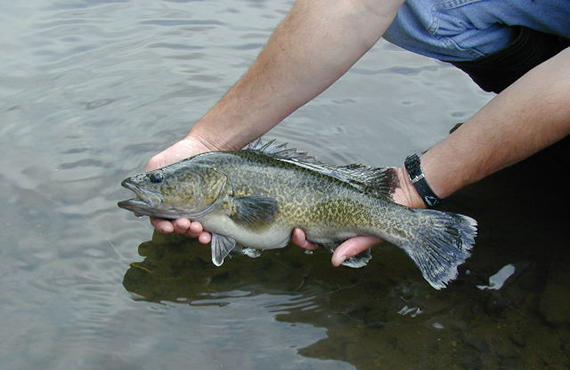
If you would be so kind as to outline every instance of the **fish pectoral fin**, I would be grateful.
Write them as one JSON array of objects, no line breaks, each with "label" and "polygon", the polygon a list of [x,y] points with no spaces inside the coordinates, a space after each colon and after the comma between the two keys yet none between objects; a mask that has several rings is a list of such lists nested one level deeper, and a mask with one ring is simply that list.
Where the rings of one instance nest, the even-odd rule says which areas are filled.
[{"label": "fish pectoral fin", "polygon": [[236,241],[229,237],[218,234],[213,234],[212,237],[211,247],[212,261],[216,266],[220,266],[223,264],[224,260],[236,246]]},{"label": "fish pectoral fin", "polygon": [[[372,258],[371,249],[370,247],[362,252],[352,257],[346,259],[341,265],[354,268],[360,268],[366,266]],[[336,249],[342,242],[329,242],[327,243],[317,243],[318,245],[327,250],[332,254],[334,253]]]},{"label": "fish pectoral fin", "polygon": [[261,226],[273,220],[275,214],[277,210],[278,206],[277,200],[271,197],[259,196],[246,196],[244,197],[239,197],[233,198],[234,208],[230,218],[235,222],[243,225],[247,227],[252,227]]}]

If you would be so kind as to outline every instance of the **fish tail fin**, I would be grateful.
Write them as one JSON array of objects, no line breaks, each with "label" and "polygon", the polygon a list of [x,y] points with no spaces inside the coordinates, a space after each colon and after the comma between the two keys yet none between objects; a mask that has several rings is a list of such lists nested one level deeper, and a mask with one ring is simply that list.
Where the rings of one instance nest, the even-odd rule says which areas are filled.
[{"label": "fish tail fin", "polygon": [[458,274],[457,268],[470,256],[477,232],[477,222],[468,216],[432,210],[418,210],[414,210],[420,214],[422,221],[416,230],[413,237],[406,240],[401,246],[409,255],[419,268],[424,278],[437,290],[445,288],[447,284],[456,278]]}]

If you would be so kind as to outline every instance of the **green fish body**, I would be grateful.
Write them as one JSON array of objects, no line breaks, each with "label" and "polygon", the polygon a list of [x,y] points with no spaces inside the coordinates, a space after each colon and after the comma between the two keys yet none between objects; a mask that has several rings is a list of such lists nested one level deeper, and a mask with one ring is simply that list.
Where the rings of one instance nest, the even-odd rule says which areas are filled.
[{"label": "green fish body", "polygon": [[[305,231],[308,240],[333,252],[341,242],[358,235],[372,235],[388,241],[404,249],[420,269],[425,279],[436,289],[441,289],[457,276],[457,267],[468,258],[476,235],[476,221],[466,216],[438,211],[410,208],[394,203],[391,199],[391,194],[397,183],[394,171],[388,168],[373,168],[358,164],[343,166],[332,166],[317,161],[303,153],[270,142],[264,145],[259,140],[242,151],[204,153],[164,168],[127,178],[121,184],[136,193],[137,198],[120,202],[119,206],[136,213],[169,219],[186,218],[201,222],[212,235],[212,261],[220,266],[228,254],[242,246],[261,250],[281,248],[288,244],[293,228],[300,227]],[[365,266],[371,256],[369,250],[346,260],[343,265],[358,267]]]}]

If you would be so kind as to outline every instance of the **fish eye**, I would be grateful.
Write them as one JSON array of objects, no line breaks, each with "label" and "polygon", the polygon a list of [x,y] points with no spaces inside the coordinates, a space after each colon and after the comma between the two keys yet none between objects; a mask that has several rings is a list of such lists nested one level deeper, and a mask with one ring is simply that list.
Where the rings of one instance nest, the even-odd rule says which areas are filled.
[{"label": "fish eye", "polygon": [[150,174],[149,178],[152,183],[162,183],[164,180],[164,176],[163,174],[159,172],[155,172],[155,173]]}]

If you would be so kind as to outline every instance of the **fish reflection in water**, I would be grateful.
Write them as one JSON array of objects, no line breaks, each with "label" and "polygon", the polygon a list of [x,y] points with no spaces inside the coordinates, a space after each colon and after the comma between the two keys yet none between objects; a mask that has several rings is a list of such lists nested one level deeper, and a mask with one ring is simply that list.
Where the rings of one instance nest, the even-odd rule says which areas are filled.
[{"label": "fish reflection in water", "polygon": [[[171,301],[195,306],[214,305],[226,310],[234,310],[239,300],[252,300],[260,295],[283,296],[266,307],[278,321],[326,328],[326,337],[298,349],[299,354],[312,358],[345,360],[359,369],[406,368],[437,369],[442,368],[525,368],[564,364],[568,350],[570,307],[567,297],[570,275],[567,233],[564,228],[566,206],[555,193],[545,194],[530,207],[521,207],[523,199],[530,199],[544,179],[529,179],[527,175],[544,167],[544,161],[533,160],[489,178],[449,200],[448,205],[453,208],[456,201],[493,230],[482,234],[477,251],[462,270],[461,279],[444,291],[435,291],[425,284],[411,262],[392,245],[383,246],[366,269],[338,269],[330,266],[330,260],[322,250],[306,256],[298,247],[265,252],[262,259],[240,258],[239,263],[228,263],[218,268],[211,264],[208,248],[185,238],[155,234],[153,241],[141,244],[138,251],[145,259],[134,264],[125,274],[124,285],[140,299],[157,302]],[[513,193],[508,185],[514,182],[529,184]],[[531,228],[519,228],[530,222],[540,233]],[[547,161],[556,167],[559,162]],[[248,317],[235,317],[241,321]]]},{"label": "fish reflection in water", "polygon": [[[394,346],[391,342],[400,330],[399,325],[412,319],[407,325],[424,322],[427,329],[432,310],[441,310],[446,303],[422,302],[418,296],[429,296],[433,289],[425,284],[412,263],[393,246],[385,246],[381,255],[399,266],[395,270],[387,269],[380,258],[365,269],[340,269],[332,267],[325,251],[318,251],[308,256],[299,248],[288,248],[266,252],[263,259],[240,258],[240,263],[228,263],[218,268],[211,264],[208,248],[184,236],[164,235],[155,232],[153,240],[139,245],[139,254],[145,258],[139,262],[133,262],[124,277],[124,286],[139,300],[185,304],[195,307],[214,306],[233,311],[241,300],[252,300],[260,296],[274,296],[265,309],[272,314],[277,321],[294,324],[308,324],[312,327],[326,328],[327,337],[298,350],[306,357],[348,360],[345,356],[352,357],[356,348],[349,349],[349,353],[338,350],[361,335],[377,337],[391,332],[388,341],[377,339],[374,354],[379,355],[385,345]],[[413,315],[403,316],[402,309],[407,305],[411,307],[424,307]],[[249,320],[250,316],[236,319]],[[390,270],[394,275],[387,275]]]}]

